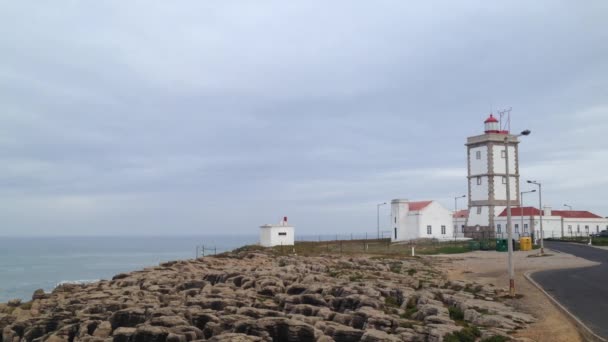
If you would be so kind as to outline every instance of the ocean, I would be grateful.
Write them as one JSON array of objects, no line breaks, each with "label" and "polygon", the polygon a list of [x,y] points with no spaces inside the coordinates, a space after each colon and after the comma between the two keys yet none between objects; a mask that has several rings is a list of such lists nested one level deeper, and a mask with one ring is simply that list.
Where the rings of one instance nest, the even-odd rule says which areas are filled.
[{"label": "ocean", "polygon": [[0,303],[16,298],[29,301],[34,291],[41,288],[48,292],[63,282],[89,282],[110,278],[118,273],[132,271],[149,266],[155,266],[162,262],[173,260],[194,258],[197,252],[197,246],[205,245],[206,254],[213,253],[210,249],[216,248],[218,253],[228,251],[244,245],[257,243],[259,236],[203,236],[143,237],[127,236],[105,237],[0,237]]}]

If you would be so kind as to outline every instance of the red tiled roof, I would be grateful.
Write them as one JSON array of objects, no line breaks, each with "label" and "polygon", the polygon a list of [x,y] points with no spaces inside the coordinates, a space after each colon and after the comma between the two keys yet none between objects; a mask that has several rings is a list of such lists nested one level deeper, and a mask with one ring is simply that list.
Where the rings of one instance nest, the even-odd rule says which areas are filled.
[{"label": "red tiled roof", "polygon": [[[552,210],[552,216],[560,216],[564,218],[603,218],[600,216],[592,213],[588,211]],[[513,216],[522,216],[522,211],[524,216],[537,216],[540,214],[540,210],[536,208],[532,207],[518,207],[510,209]],[[499,216],[503,217],[508,215],[506,208]]]},{"label": "red tiled roof", "polygon": [[564,210],[554,210],[553,209],[552,214],[556,216],[560,216],[566,218],[604,218],[600,216],[592,213],[588,211]]},{"label": "red tiled roof", "polygon": [[469,211],[465,209],[466,210],[461,210],[454,213],[453,216],[455,218],[467,218],[469,214]]},{"label": "red tiled roof", "polygon": [[419,201],[417,202],[409,202],[409,210],[412,211],[417,211],[421,210],[425,208],[433,202],[431,201]]}]

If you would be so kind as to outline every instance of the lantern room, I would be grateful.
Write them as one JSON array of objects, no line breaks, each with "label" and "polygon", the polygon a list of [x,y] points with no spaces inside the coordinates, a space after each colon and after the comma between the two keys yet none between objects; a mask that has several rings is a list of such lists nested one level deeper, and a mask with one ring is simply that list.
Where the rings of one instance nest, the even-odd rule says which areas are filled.
[{"label": "lantern room", "polygon": [[502,131],[500,125],[499,121],[492,115],[494,114],[490,114],[490,116],[486,119],[484,123],[485,125],[485,133],[499,133],[497,134],[504,133],[509,133],[506,131]]}]

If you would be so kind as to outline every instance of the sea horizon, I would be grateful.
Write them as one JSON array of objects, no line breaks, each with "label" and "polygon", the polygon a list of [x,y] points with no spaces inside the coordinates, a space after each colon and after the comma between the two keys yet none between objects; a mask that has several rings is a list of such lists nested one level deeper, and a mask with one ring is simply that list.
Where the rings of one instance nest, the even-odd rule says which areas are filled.
[{"label": "sea horizon", "polygon": [[258,235],[192,235],[93,235],[31,236],[0,236],[0,303],[13,299],[30,300],[34,290],[42,289],[49,293],[58,285],[64,283],[86,283],[109,279],[118,273],[129,272],[148,267],[156,266],[160,263],[173,260],[192,259],[203,254],[201,246],[205,246],[205,255],[226,252],[245,245],[258,243]]}]

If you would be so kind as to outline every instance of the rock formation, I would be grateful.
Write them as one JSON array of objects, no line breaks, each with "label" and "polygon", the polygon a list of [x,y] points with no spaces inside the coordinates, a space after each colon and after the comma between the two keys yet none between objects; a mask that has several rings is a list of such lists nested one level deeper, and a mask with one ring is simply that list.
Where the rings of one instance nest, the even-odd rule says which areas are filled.
[{"label": "rock formation", "polygon": [[476,340],[499,335],[508,338],[510,332],[524,327],[535,319],[505,305],[494,288],[473,284],[448,282],[427,260],[418,258],[396,259],[326,256],[312,257],[290,256],[274,256],[262,251],[245,249],[240,251],[194,260],[170,262],[126,274],[118,274],[112,279],[84,285],[62,285],[49,294],[36,290],[31,302],[22,304],[19,300],[0,305],[0,342],[34,341],[133,342],[147,341],[170,342],[203,341],[345,341],[379,342],[384,341],[459,341],[458,336],[473,331]]}]

